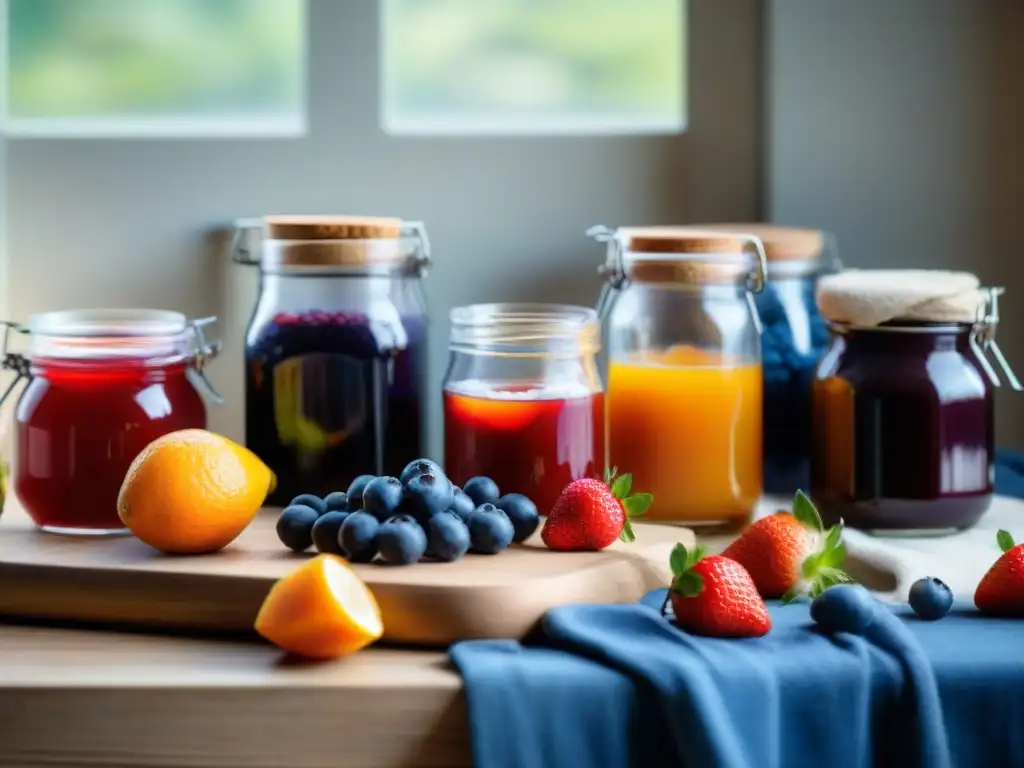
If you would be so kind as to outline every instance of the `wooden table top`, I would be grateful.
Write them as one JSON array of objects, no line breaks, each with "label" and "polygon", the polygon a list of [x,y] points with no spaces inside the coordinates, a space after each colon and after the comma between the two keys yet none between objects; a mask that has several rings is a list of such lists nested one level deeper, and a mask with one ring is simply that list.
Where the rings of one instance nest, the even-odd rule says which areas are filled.
[{"label": "wooden table top", "polygon": [[[323,663],[288,663],[277,650],[257,642],[145,635],[0,623],[0,746],[0,763],[21,766],[108,766],[112,768],[222,768],[300,768],[343,765],[358,768],[458,768],[471,765],[466,710],[461,677],[449,666],[445,653],[375,647],[347,659]],[[702,537],[712,551],[721,551],[733,536]]]},{"label": "wooden table top", "polygon": [[3,703],[0,732],[4,765],[28,766],[184,766],[267,768],[320,766],[456,768],[471,765],[462,681],[441,652],[371,649],[346,659],[318,664],[288,663],[276,649],[256,643],[123,634],[99,631],[0,625],[0,699]]}]

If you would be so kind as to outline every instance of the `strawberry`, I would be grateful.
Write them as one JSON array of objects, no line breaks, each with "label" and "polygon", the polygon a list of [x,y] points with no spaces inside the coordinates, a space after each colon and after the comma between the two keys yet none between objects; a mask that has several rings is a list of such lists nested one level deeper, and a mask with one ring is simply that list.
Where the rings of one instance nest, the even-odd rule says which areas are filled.
[{"label": "strawberry", "polygon": [[549,549],[564,551],[595,551],[604,549],[618,539],[628,542],[636,541],[629,519],[644,514],[653,503],[653,495],[645,493],[630,494],[632,481],[629,473],[616,478],[614,468],[606,477],[606,483],[593,479],[577,479],[566,486],[547,518],[542,531],[542,540]]},{"label": "strawberry", "polygon": [[851,580],[841,569],[847,552],[842,542],[842,522],[825,532],[822,521],[810,499],[802,492],[797,492],[792,513],[781,511],[753,523],[721,554],[739,563],[748,571],[762,598],[781,598],[787,604],[805,591],[813,598],[831,586]]},{"label": "strawberry", "polygon": [[670,561],[673,577],[668,596],[673,608],[677,626],[692,633],[717,637],[757,637],[765,635],[771,628],[771,620],[767,608],[750,575],[739,563],[720,555],[706,556],[704,548],[699,546],[689,552],[681,542],[672,551]]},{"label": "strawberry", "polygon": [[975,592],[974,601],[977,608],[985,614],[1003,616],[1024,617],[1024,544],[1016,545],[1010,533],[1000,529],[997,534],[997,542],[1003,553],[981,580]]}]

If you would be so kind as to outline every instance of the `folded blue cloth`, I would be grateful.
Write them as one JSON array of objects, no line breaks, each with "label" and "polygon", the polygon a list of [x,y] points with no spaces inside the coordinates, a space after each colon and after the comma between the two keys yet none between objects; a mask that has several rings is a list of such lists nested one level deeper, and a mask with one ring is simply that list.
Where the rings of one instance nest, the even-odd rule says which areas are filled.
[{"label": "folded blue cloth", "polygon": [[552,610],[545,617],[538,638],[530,643],[471,641],[452,646],[451,657],[465,679],[474,764],[482,768],[681,766],[736,768],[819,768],[1011,766],[1024,764],[1024,621],[984,619],[965,606],[940,622],[922,622],[900,607],[893,611],[879,603],[864,633],[827,635],[812,623],[806,603],[770,606],[774,628],[763,638],[739,640],[703,638],[685,634],[657,613],[665,592],[659,589],[634,606],[571,606]]},{"label": "folded blue cloth", "polygon": [[[964,605],[939,622],[921,622],[904,606],[891,609],[875,603],[876,614],[862,635],[822,633],[810,620],[807,603],[770,606],[774,627],[766,637],[746,640],[719,640],[686,635],[657,613],[665,594],[659,589],[634,606],[570,606],[549,611],[536,638],[526,645],[513,641],[469,641],[452,646],[451,657],[465,679],[474,764],[481,768],[611,768],[679,765],[701,768],[885,768],[1003,768],[1024,763],[1024,621],[987,619]],[[1024,452],[1000,451],[996,463],[996,491],[1024,499]]]},{"label": "folded blue cloth", "polygon": [[1019,498],[1024,498],[1024,452],[1004,449],[997,452],[995,464],[995,488],[997,494]]}]

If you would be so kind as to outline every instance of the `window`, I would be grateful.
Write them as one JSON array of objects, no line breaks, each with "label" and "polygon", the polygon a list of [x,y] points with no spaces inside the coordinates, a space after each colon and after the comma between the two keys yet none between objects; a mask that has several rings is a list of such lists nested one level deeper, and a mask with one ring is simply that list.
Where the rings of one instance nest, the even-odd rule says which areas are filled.
[{"label": "window", "polygon": [[12,135],[47,136],[86,136],[295,135],[305,132],[305,0],[7,0],[7,132]]},{"label": "window", "polygon": [[399,134],[523,134],[680,133],[685,127],[685,0],[381,0],[383,11],[383,121],[386,132]]}]

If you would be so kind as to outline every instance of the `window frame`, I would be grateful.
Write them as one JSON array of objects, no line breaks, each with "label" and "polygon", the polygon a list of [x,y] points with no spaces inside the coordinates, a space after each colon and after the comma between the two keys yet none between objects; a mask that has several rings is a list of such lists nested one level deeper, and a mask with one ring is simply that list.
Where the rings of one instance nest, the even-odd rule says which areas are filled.
[{"label": "window frame", "polygon": [[[401,0],[378,0],[379,77],[378,81],[380,129],[388,136],[407,138],[434,137],[537,137],[580,137],[627,136],[650,137],[680,136],[688,131],[690,124],[688,89],[678,119],[662,120],[648,118],[611,118],[606,114],[589,116],[581,114],[561,118],[525,116],[517,120],[506,115],[498,118],[458,117],[432,119],[402,118],[396,114],[388,94],[391,80],[388,51],[391,45],[391,21]],[[689,36],[690,0],[678,0],[685,31],[681,38],[681,76],[684,83],[689,79]]]},{"label": "window frame", "polygon": [[0,80],[0,132],[11,138],[84,140],[97,139],[234,139],[303,138],[309,134],[310,22],[309,0],[297,0],[301,35],[300,43],[299,78],[302,87],[297,114],[270,118],[226,113],[221,115],[198,116],[180,115],[105,117],[29,118],[12,117],[10,111],[9,76],[11,70],[9,44],[9,0],[0,0],[0,65],[4,74]]}]

